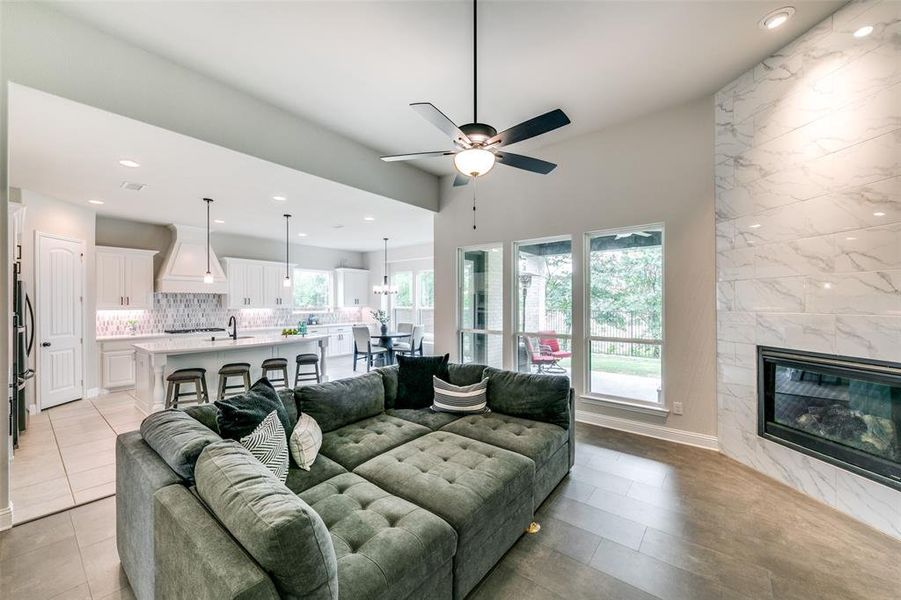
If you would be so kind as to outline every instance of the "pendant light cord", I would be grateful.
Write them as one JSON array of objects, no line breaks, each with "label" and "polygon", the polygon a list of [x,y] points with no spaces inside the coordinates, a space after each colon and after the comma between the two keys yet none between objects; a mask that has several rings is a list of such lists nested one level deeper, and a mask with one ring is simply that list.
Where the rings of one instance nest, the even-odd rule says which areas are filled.
[{"label": "pendant light cord", "polygon": [[210,274],[211,273],[210,268],[210,204],[214,201],[208,198],[204,198],[204,202],[206,202],[207,208],[207,246],[206,250],[207,256],[207,273]]},{"label": "pendant light cord", "polygon": [[385,290],[387,293],[388,281],[388,274],[387,251],[387,246],[388,238],[383,238],[384,242],[384,262],[383,285],[385,286]]},{"label": "pendant light cord", "polygon": [[290,248],[289,239],[290,232],[289,229],[289,220],[292,216],[289,214],[282,215],[286,218],[286,262],[285,266],[286,268],[286,279],[289,279],[289,246]]}]

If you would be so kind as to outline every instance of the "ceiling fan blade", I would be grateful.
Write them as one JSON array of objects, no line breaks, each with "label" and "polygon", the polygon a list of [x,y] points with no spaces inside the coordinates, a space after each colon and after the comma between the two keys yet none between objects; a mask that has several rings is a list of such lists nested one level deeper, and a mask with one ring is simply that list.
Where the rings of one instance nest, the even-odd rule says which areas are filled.
[{"label": "ceiling fan blade", "polygon": [[468,185],[470,178],[458,173],[455,176],[453,183],[453,187],[458,187]]},{"label": "ceiling fan blade", "polygon": [[408,154],[394,155],[380,156],[381,160],[388,162],[410,160],[443,156],[453,155],[456,151],[431,151],[429,152],[410,153]]},{"label": "ceiling fan blade", "polygon": [[541,174],[548,174],[556,168],[556,164],[542,160],[522,155],[515,154],[507,152],[502,153],[498,152],[496,155],[497,162],[513,167]]},{"label": "ceiling fan blade", "polygon": [[471,141],[446,115],[433,105],[427,102],[415,103],[410,105],[417,113],[451,138],[454,142],[467,147],[472,145]]},{"label": "ceiling fan blade", "polygon": [[570,120],[561,109],[557,109],[518,124],[503,131],[486,141],[485,146],[498,143],[502,146],[509,145],[540,135],[569,124]]}]

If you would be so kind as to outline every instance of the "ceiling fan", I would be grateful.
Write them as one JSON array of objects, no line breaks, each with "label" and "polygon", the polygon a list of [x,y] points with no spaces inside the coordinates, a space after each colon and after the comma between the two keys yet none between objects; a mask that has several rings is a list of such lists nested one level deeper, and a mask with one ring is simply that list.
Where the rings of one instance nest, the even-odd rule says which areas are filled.
[{"label": "ceiling fan", "polygon": [[455,146],[453,150],[446,150],[382,156],[382,160],[392,162],[453,155],[454,165],[458,172],[452,185],[457,186],[468,184],[469,178],[482,176],[491,170],[496,162],[535,173],[548,174],[558,165],[543,160],[508,152],[499,152],[499,148],[532,138],[569,124],[570,120],[562,110],[556,109],[523,122],[499,133],[490,125],[477,122],[477,14],[476,0],[473,0],[473,122],[458,126],[432,104],[427,102],[414,103],[409,105],[420,115],[451,138]]}]

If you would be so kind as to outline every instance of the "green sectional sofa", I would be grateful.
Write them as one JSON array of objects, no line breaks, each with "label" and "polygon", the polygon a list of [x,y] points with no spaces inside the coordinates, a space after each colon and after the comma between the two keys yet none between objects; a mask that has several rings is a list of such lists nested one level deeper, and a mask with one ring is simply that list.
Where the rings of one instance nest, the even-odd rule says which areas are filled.
[{"label": "green sectional sofa", "polygon": [[237,442],[220,438],[213,404],[155,413],[145,420],[140,430],[117,437],[117,541],[121,562],[138,599],[236,599],[463,599],[527,529],[538,507],[566,475],[574,463],[573,394],[566,377],[517,374],[476,365],[449,365],[450,383],[468,385],[489,377],[488,398],[491,414],[462,416],[397,406],[397,367],[378,369],[360,377],[278,392],[293,426],[301,411],[315,418],[324,434],[320,453],[309,472],[292,465],[284,485]]}]

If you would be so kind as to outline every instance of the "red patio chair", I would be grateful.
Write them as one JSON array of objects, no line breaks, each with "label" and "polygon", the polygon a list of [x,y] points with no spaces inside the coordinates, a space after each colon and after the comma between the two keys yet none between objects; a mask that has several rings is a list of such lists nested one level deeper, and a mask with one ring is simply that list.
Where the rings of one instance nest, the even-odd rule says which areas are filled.
[{"label": "red patio chair", "polygon": [[560,373],[566,371],[556,363],[561,359],[554,356],[549,347],[539,343],[537,350],[532,340],[528,335],[524,339],[531,365],[537,367],[537,373]]}]

